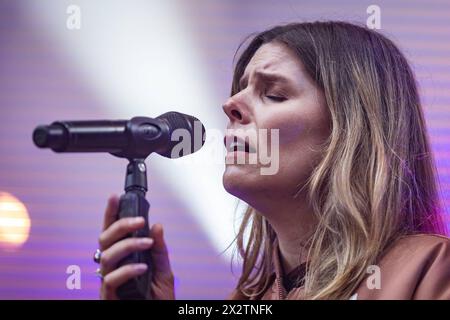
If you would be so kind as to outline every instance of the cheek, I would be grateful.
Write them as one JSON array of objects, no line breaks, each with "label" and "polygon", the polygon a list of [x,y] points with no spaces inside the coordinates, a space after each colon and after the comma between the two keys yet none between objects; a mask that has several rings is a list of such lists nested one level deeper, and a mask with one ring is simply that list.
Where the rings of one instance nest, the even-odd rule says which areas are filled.
[{"label": "cheek", "polygon": [[273,183],[281,183],[288,187],[292,187],[308,177],[311,172],[320,159],[323,149],[323,144],[326,140],[329,134],[326,112],[316,107],[313,112],[299,111],[298,104],[295,110],[273,112],[271,116],[267,118],[264,124],[261,122],[259,127],[267,128],[270,133],[270,129],[279,129],[279,144],[277,145],[275,139],[271,139],[269,134],[267,142],[261,141],[261,143],[267,143],[269,149],[278,148],[279,158],[279,171],[276,178]]},{"label": "cheek", "polygon": [[322,100],[312,96],[294,101],[290,105],[280,106],[280,108],[272,107],[257,120],[257,127],[268,129],[268,142],[269,147],[271,142],[270,135],[271,129],[279,129],[279,143],[280,149],[286,147],[293,147],[299,144],[304,144],[307,142],[314,144],[320,144],[326,139],[330,132],[329,127],[329,120],[328,111]]},{"label": "cheek", "polygon": [[310,126],[306,117],[300,113],[293,111],[283,111],[273,112],[263,121],[257,127],[267,129],[267,137],[265,140],[264,133],[261,137],[261,143],[267,142],[268,146],[274,145],[274,147],[277,143],[276,137],[273,130],[278,130],[278,141],[280,149],[284,146],[288,146],[296,143],[304,136]]}]

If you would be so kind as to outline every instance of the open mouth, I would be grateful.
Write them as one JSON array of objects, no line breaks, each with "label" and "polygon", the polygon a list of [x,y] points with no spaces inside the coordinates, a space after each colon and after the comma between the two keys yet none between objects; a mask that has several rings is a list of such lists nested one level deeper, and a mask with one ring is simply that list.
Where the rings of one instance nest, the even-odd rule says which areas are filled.
[{"label": "open mouth", "polygon": [[236,136],[226,136],[224,139],[224,144],[228,152],[238,152],[255,153],[256,149],[251,146],[246,140]]}]

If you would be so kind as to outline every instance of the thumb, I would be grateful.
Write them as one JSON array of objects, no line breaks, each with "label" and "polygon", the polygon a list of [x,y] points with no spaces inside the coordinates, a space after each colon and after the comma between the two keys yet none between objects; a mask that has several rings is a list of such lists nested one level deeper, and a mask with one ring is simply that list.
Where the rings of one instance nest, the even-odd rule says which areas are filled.
[{"label": "thumb", "polygon": [[172,272],[169,259],[167,246],[164,239],[164,235],[163,228],[161,224],[156,224],[151,227],[150,231],[150,235],[153,239],[154,243],[151,249],[152,262],[154,271],[156,273],[153,275],[157,277],[162,276],[172,276]]}]

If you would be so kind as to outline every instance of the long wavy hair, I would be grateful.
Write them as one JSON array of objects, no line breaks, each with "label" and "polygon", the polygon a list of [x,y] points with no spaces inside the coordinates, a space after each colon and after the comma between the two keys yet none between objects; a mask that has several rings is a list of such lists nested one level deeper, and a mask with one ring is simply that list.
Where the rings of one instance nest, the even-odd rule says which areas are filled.
[{"label": "long wavy hair", "polygon": [[[442,207],[437,172],[428,136],[415,78],[406,58],[392,41],[376,31],[350,23],[329,21],[325,22],[293,23],[272,28],[256,35],[241,53],[235,66],[231,96],[240,91],[239,81],[249,61],[261,45],[274,41],[283,43],[296,53],[308,74],[323,92],[331,117],[331,133],[323,148],[323,156],[304,186],[318,222],[315,231],[308,244],[308,267],[305,279],[304,297],[308,299],[348,299],[367,274],[367,267],[377,262],[389,244],[403,235],[423,233],[447,234],[441,213]],[[237,288],[238,293],[256,297],[269,285],[272,266],[272,252],[276,234],[266,219],[253,208],[247,208],[237,236],[237,247],[244,264]],[[239,46],[236,55],[240,50],[245,41]]]}]

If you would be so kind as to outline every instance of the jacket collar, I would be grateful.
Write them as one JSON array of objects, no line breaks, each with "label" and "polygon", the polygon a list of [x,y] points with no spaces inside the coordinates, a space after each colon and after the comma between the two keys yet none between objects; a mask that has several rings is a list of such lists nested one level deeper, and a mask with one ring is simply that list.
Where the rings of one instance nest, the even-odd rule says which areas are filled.
[{"label": "jacket collar", "polygon": [[306,262],[299,265],[288,274],[285,274],[282,266],[280,253],[278,241],[277,237],[274,241],[272,251],[272,260],[273,266],[272,277],[275,277],[275,281],[279,283],[280,288],[285,294],[294,288],[303,286],[303,278],[305,274],[306,270]]}]

